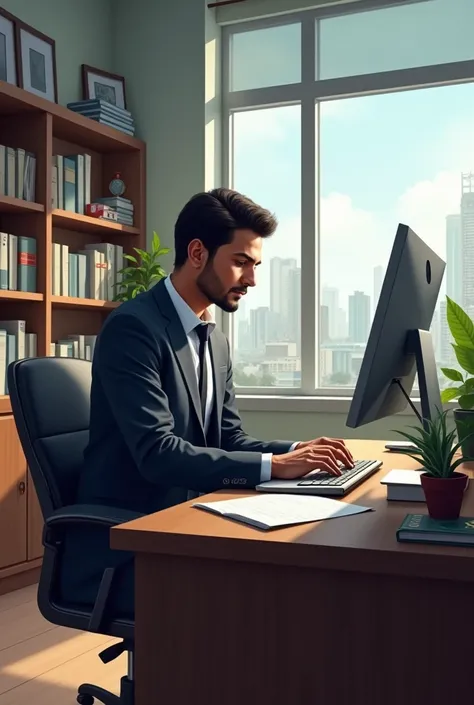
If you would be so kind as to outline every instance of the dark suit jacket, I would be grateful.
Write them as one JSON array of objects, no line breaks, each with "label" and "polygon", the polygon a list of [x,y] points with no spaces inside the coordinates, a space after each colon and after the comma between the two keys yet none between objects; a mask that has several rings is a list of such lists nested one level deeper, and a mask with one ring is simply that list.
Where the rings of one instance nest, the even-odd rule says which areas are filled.
[{"label": "dark suit jacket", "polygon": [[[244,433],[236,406],[228,341],[217,328],[210,335],[210,352],[212,362],[215,400],[207,441],[203,428],[196,375],[187,338],[163,280],[153,289],[122,305],[109,315],[97,339],[92,369],[90,437],[78,491],[78,502],[111,505],[149,514],[187,499],[188,491],[209,492],[223,488],[252,488],[260,481],[261,453],[270,452],[276,454],[288,452],[291,441],[262,442]],[[104,542],[82,532],[71,544],[88,559],[81,576],[81,595],[87,594],[86,584],[97,583],[105,565],[116,565],[127,558],[110,550]]]}]

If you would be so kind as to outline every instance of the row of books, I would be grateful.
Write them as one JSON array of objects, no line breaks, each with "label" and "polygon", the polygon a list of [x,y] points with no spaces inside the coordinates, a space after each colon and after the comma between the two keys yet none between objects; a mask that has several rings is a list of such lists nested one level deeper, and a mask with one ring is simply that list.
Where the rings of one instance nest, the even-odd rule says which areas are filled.
[{"label": "row of books", "polygon": [[123,268],[123,246],[110,243],[97,243],[85,245],[85,249],[74,252],[70,252],[68,245],[53,242],[52,283],[52,294],[59,296],[66,296],[113,301],[123,276],[118,272]]},{"label": "row of books", "polygon": [[93,335],[73,334],[64,339],[59,340],[50,344],[50,356],[55,357],[69,357],[91,361],[93,357],[97,336]]},{"label": "row of books", "polygon": [[[37,333],[26,332],[26,322],[21,320],[0,321],[0,397],[9,393],[8,387],[7,372],[8,367],[13,361],[37,356]],[[65,339],[61,339],[50,344],[50,357],[69,357],[91,361],[93,357],[97,335],[72,334]]]},{"label": "row of books", "polygon": [[7,371],[8,365],[15,360],[30,357],[36,357],[37,353],[37,334],[26,332],[26,322],[23,320],[7,320],[5,321],[0,321],[0,396],[8,394]]},{"label": "row of books", "polygon": [[74,212],[84,215],[86,204],[91,203],[91,154],[53,155],[52,172],[52,209],[56,208]]},{"label": "row of books", "polygon": [[24,236],[19,236],[9,233],[0,232],[0,290],[8,290],[30,292],[36,292],[37,286],[36,239]]},{"label": "row of books", "polygon": [[98,99],[88,99],[67,104],[68,108],[73,111],[107,126],[112,127],[122,132],[131,136],[135,136],[135,125],[131,112],[107,101]]},{"label": "row of books", "polygon": [[0,145],[0,195],[10,196],[16,198],[24,199],[28,201],[34,202],[36,194],[35,188],[36,180],[36,156],[32,153],[22,148],[15,148],[3,145]]}]

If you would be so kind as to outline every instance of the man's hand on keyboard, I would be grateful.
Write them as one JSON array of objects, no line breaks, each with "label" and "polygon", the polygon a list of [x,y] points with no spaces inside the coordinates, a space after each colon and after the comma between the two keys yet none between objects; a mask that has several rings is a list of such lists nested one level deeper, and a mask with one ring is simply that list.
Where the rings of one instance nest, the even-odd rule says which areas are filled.
[{"label": "man's hand on keyboard", "polygon": [[341,465],[346,468],[354,468],[354,462],[350,453],[343,442],[335,439],[322,438],[300,443],[294,450],[288,453],[279,455],[272,455],[272,479],[296,479],[302,477],[315,470],[321,470],[337,476],[341,475]]}]

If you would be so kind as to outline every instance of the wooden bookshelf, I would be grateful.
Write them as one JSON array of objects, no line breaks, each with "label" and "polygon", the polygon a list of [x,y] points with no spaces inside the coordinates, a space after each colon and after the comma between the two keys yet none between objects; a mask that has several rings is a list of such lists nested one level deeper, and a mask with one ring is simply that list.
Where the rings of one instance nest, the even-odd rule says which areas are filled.
[{"label": "wooden bookshelf", "polygon": [[[140,141],[9,84],[0,81],[0,143],[9,147],[23,148],[36,156],[36,194],[34,203],[6,196],[0,196],[0,231],[35,238],[37,251],[37,291],[33,293],[18,291],[0,290],[0,320],[26,320],[26,332],[37,333],[37,355],[44,356],[50,355],[50,343],[74,334],[94,335],[98,333],[107,315],[119,305],[115,302],[52,295],[52,246],[54,242],[69,245],[70,251],[84,249],[88,243],[108,242],[123,246],[125,252],[131,253],[133,247],[146,247],[145,198],[145,144]],[[9,396],[0,396],[0,594],[35,581],[42,556],[42,517],[16,431]],[[52,210],[52,173],[53,155],[91,154],[91,200],[109,195],[108,185],[116,172],[120,172],[127,187],[126,195],[134,204],[134,227],[127,226],[61,210]]]}]

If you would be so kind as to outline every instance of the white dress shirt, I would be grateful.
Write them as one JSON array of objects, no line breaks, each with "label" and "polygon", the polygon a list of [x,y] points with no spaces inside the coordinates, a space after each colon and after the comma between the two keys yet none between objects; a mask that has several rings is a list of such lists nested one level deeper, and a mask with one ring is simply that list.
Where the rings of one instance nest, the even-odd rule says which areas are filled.
[{"label": "white dress shirt", "polygon": [[[165,280],[165,285],[168,293],[179,317],[188,341],[190,347],[197,379],[199,379],[199,339],[195,329],[203,322],[192,310],[175,289],[169,276]],[[204,423],[204,429],[207,433],[209,426],[214,394],[213,374],[211,360],[208,346],[206,350],[207,380],[207,384],[206,405]],[[263,453],[261,461],[261,483],[271,479],[272,453]],[[215,321],[208,321],[211,331],[215,328]],[[298,444],[293,444],[292,449]]]}]

